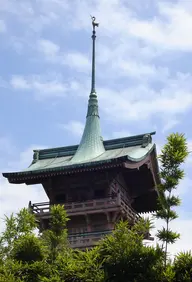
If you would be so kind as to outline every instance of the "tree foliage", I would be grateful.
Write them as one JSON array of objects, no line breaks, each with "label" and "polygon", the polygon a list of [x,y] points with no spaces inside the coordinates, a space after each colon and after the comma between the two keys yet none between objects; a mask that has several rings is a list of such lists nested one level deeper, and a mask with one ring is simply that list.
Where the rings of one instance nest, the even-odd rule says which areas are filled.
[{"label": "tree foliage", "polygon": [[192,281],[192,252],[190,251],[186,252],[182,252],[177,255],[175,259],[173,264],[173,268],[175,275],[174,281],[183,281],[188,282]]},{"label": "tree foliage", "polygon": [[[112,233],[101,240],[97,247],[90,250],[83,251],[72,250],[68,244],[66,234],[67,234],[66,227],[62,230],[60,226],[66,226],[67,218],[66,214],[60,206],[55,206],[52,211],[52,223],[49,232],[45,231],[41,234],[33,235],[34,225],[31,225],[31,229],[26,232],[20,232],[15,236],[15,228],[12,224],[13,231],[10,227],[11,214],[10,220],[7,219],[6,234],[14,234],[6,237],[11,243],[11,250],[5,255],[1,253],[0,274],[0,281],[19,282],[46,282],[50,281],[55,282],[108,282],[125,282],[152,282],[191,281],[191,270],[192,258],[191,253],[179,254],[172,264],[168,264],[165,270],[163,263],[163,251],[159,246],[153,247],[146,246],[142,243],[145,236],[152,224],[147,220],[142,219],[131,228],[127,222],[120,222]],[[31,217],[26,214],[24,226],[28,226],[31,221]],[[5,237],[3,232],[1,239],[5,244]],[[18,213],[16,217],[21,215]]]},{"label": "tree foliage", "polygon": [[28,212],[28,209],[24,208],[20,210],[20,212],[15,215],[11,214],[9,218],[6,214],[4,220],[5,221],[5,225],[6,227],[0,238],[0,251],[2,261],[5,257],[10,257],[13,247],[18,238],[19,238],[26,235],[32,234],[37,227],[35,216]]},{"label": "tree foliage", "polygon": [[45,250],[42,245],[40,240],[33,234],[29,234],[21,236],[16,240],[15,240],[12,252],[12,258],[18,261],[29,263],[32,263],[36,261],[40,261],[43,260],[44,256],[44,252]]},{"label": "tree foliage", "polygon": [[59,254],[60,252],[65,251],[68,245],[67,238],[67,233],[66,224],[69,219],[64,208],[64,206],[60,205],[56,205],[51,207],[50,215],[51,215],[50,221],[50,225],[48,230],[43,231],[41,238],[43,243],[47,250],[47,254],[48,258],[50,261],[54,261]]},{"label": "tree foliage", "polygon": [[166,266],[167,258],[167,248],[168,244],[173,244],[179,237],[180,239],[180,234],[171,230],[169,227],[171,221],[175,220],[178,216],[174,208],[180,205],[181,201],[178,196],[173,195],[174,190],[176,190],[180,181],[184,176],[184,170],[180,167],[185,161],[188,155],[188,150],[187,143],[186,139],[183,134],[174,133],[169,135],[167,139],[167,143],[165,144],[159,157],[161,164],[161,170],[160,174],[162,182],[159,186],[159,208],[156,213],[156,217],[161,219],[165,221],[165,226],[160,230],[158,230],[157,237],[163,242],[163,246],[165,251],[165,256],[164,260]]},{"label": "tree foliage", "polygon": [[120,222],[116,227],[112,235],[107,236],[100,244],[100,252],[102,256],[104,261],[104,265],[105,281],[117,282],[132,281],[152,281],[161,281],[160,279],[162,267],[162,262],[163,254],[161,250],[158,246],[156,248],[144,246],[143,241],[145,232],[148,232],[148,225],[144,220],[140,220],[131,230],[129,227],[127,222]]}]

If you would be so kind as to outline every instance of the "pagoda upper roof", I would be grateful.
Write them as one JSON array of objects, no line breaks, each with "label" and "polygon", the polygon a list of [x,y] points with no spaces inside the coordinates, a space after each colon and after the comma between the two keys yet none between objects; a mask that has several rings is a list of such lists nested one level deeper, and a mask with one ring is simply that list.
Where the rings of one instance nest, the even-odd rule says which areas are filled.
[{"label": "pagoda upper roof", "polygon": [[93,167],[98,165],[110,163],[114,163],[121,160],[128,161],[135,163],[141,162],[143,160],[154,150],[155,146],[152,142],[152,137],[150,137],[156,133],[154,132],[139,135],[109,140],[103,141],[103,143],[105,150],[102,154],[94,158],[90,158],[89,160],[85,161],[77,161],[73,159],[73,157],[78,149],[78,145],[62,147],[39,150],[34,150],[33,160],[30,166],[26,169],[22,171],[17,172],[3,173],[3,176],[9,179],[10,182],[16,183],[17,178],[21,179],[31,175],[33,176],[50,172],[62,172],[71,170],[79,168]]}]

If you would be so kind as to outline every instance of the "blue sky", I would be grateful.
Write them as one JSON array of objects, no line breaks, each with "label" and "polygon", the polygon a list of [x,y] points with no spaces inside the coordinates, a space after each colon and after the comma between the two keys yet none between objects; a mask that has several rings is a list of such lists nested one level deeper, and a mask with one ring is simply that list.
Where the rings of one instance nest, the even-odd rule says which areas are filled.
[{"label": "blue sky", "polygon": [[[96,87],[99,100],[102,131],[104,139],[120,137],[154,131],[158,132],[154,139],[159,150],[165,142],[166,136],[173,132],[185,133],[188,140],[189,148],[192,148],[191,118],[192,114],[192,71],[191,67],[192,55],[192,37],[190,36],[192,27],[192,2],[188,1],[116,0],[73,1],[53,0],[22,0],[18,1],[10,0],[0,0],[0,142],[0,171],[15,171],[27,167],[31,162],[33,149],[77,144],[80,140],[85,120],[87,101],[90,90],[91,44],[91,23],[90,14],[95,15],[100,24],[97,30],[96,79]],[[1,202],[0,215],[16,211],[27,204],[29,200],[35,202],[47,199],[40,186],[11,185],[0,176],[0,190]],[[174,252],[181,249],[192,248],[190,236],[192,229],[191,187],[192,181],[191,169],[192,165],[192,160],[190,156],[185,165],[186,176],[179,188],[179,193],[182,198],[182,205],[180,209],[180,218],[173,224],[182,234],[181,240],[174,246],[169,249]]]}]

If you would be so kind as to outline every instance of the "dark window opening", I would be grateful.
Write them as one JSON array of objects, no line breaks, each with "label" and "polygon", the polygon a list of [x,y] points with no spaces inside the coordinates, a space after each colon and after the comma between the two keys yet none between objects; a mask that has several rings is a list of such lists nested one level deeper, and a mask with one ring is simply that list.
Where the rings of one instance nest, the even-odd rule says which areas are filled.
[{"label": "dark window opening", "polygon": [[66,200],[66,195],[64,194],[58,194],[60,195],[56,195],[55,200],[57,203],[64,203]]},{"label": "dark window opening", "polygon": [[103,198],[105,197],[105,190],[103,189],[99,189],[94,191],[94,195],[96,199]]}]

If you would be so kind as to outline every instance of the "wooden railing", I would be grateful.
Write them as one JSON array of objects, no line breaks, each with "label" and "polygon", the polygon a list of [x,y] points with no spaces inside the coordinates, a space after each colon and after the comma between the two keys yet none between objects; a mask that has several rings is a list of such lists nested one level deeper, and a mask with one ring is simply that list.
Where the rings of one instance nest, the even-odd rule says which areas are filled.
[{"label": "wooden railing", "polygon": [[[64,206],[68,214],[72,214],[81,211],[93,210],[106,208],[115,207],[119,205],[118,198],[113,199],[111,198],[103,198],[101,199],[96,199],[88,201],[83,202],[79,202],[65,203]],[[30,204],[29,207],[35,214],[40,214],[49,213],[50,211],[50,203],[48,202],[41,202],[43,203],[38,203]]]},{"label": "wooden railing", "polygon": [[137,214],[136,211],[133,211],[135,210],[131,207],[130,206],[122,197],[121,199],[121,208],[124,213],[125,213],[128,218],[128,220],[130,220],[134,223],[138,221],[140,219],[140,215]]},{"label": "wooden railing", "polygon": [[68,238],[70,245],[73,248],[88,248],[93,246],[97,244],[97,242],[101,239],[106,235],[112,232],[113,231],[102,231],[104,232],[82,234],[78,234],[74,236],[75,235],[69,235]]},{"label": "wooden railing", "polygon": [[[68,238],[70,245],[73,248],[89,248],[95,246],[98,242],[100,240],[105,236],[113,232],[111,231],[113,230],[110,230],[106,231],[98,232],[79,234],[73,235],[69,235]],[[155,238],[151,237],[149,233],[146,233],[144,239],[147,240],[153,241],[154,239]]]},{"label": "wooden railing", "polygon": [[[123,212],[128,218],[130,220],[136,222],[140,217],[130,206],[119,194],[116,198],[112,198],[108,197],[109,198],[96,199],[83,202],[79,202],[65,203],[64,206],[69,216],[80,212],[89,212],[98,210],[102,209],[120,208]],[[39,203],[29,204],[29,209],[38,216],[48,216],[50,212],[50,203],[48,202],[41,202],[43,203]]]}]

